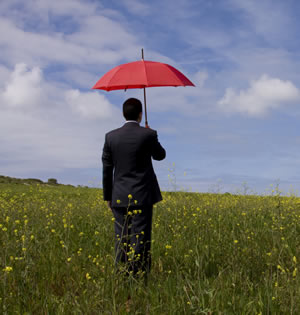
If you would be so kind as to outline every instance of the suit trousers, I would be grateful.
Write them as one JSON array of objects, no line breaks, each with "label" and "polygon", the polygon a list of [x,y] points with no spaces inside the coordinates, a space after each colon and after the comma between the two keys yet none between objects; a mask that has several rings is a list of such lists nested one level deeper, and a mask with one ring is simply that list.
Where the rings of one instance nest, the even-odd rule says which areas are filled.
[{"label": "suit trousers", "polygon": [[125,263],[126,271],[135,275],[140,273],[142,274],[149,273],[151,266],[151,255],[150,251],[151,247],[151,233],[152,227],[153,205],[148,206],[140,206],[142,207],[131,206],[127,208],[123,207],[113,207],[112,209],[115,220],[114,226],[115,230],[115,265],[118,269],[120,263]]}]

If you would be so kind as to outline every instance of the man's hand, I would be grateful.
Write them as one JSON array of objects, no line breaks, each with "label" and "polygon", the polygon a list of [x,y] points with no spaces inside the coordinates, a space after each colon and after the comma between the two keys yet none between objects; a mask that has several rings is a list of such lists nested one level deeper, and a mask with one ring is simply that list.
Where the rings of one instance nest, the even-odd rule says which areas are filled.
[{"label": "man's hand", "polygon": [[112,210],[111,203],[111,201],[107,201],[107,204],[110,209],[111,210]]}]

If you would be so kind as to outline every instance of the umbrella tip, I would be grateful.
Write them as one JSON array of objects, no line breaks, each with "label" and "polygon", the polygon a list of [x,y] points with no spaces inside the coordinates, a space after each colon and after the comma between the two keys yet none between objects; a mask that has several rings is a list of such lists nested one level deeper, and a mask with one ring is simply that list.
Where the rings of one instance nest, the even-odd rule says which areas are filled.
[{"label": "umbrella tip", "polygon": [[142,56],[142,60],[144,60],[144,51],[142,47],[141,52]]}]

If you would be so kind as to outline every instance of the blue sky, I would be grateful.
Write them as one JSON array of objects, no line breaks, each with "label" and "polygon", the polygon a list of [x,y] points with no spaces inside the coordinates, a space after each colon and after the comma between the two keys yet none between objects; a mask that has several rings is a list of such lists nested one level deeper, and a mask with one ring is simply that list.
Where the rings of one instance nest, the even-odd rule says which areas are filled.
[{"label": "blue sky", "polygon": [[123,124],[121,105],[126,98],[133,96],[142,99],[142,90],[104,92],[90,89],[107,70],[119,64],[140,59],[142,46],[145,51],[145,59],[169,63],[179,69],[195,83],[196,88],[147,88],[148,118],[150,126],[158,131],[160,143],[167,149],[167,160],[154,164],[162,190],[175,189],[180,189],[205,192],[209,191],[234,192],[248,190],[260,194],[270,190],[270,184],[277,185],[286,193],[300,190],[300,130],[299,126],[300,110],[300,41],[298,37],[300,4],[297,0],[278,1],[264,0],[176,0],[145,1],[131,0],[90,1],[72,0],[1,0],[0,5],[0,174],[17,177],[56,178],[62,183],[101,186],[101,156],[105,133]]}]

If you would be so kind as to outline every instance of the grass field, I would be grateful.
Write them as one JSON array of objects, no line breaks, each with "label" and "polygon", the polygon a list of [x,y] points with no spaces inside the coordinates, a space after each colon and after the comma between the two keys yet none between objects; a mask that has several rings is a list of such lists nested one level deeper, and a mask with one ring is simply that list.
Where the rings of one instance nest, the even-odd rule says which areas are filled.
[{"label": "grass field", "polygon": [[[114,273],[113,226],[112,215],[102,200],[102,191],[98,189],[12,184],[0,184],[0,314],[126,314],[128,310],[132,314],[300,314],[300,278],[298,273],[300,256],[300,199],[295,197],[281,197],[277,194],[271,197],[225,194],[163,193],[164,200],[154,207],[152,256],[153,263],[148,285],[118,278]],[[132,297],[131,304],[125,303],[129,293]]]}]

